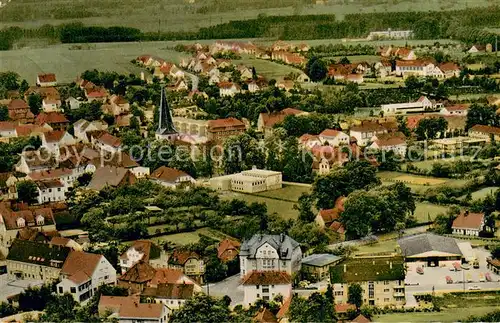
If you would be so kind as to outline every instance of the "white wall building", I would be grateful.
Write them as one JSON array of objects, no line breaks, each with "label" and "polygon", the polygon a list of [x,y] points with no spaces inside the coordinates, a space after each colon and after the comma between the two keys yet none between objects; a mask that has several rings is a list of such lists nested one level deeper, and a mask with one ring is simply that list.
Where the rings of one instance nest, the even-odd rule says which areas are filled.
[{"label": "white wall building", "polygon": [[331,129],[327,129],[325,130],[319,134],[319,138],[320,140],[322,145],[328,143],[329,146],[336,147],[343,145],[348,145],[349,143],[349,136],[343,132],[341,131]]},{"label": "white wall building", "polygon": [[382,111],[384,114],[384,116],[393,115],[413,113],[419,113],[429,111],[439,110],[443,106],[442,103],[435,103],[424,96],[421,96],[417,101],[413,102],[404,103],[386,104],[381,106]]},{"label": "white wall building", "polygon": [[259,299],[267,301],[273,300],[276,296],[281,295],[286,299],[291,296],[292,292],[291,276],[287,273],[283,272],[267,271],[262,272],[253,272],[244,277],[242,284],[243,285],[244,297],[243,306],[249,306]]},{"label": "white wall building", "polygon": [[95,254],[78,251],[71,251],[66,260],[61,270],[61,281],[57,286],[57,292],[60,296],[65,293],[70,293],[78,303],[84,303],[94,295],[100,285],[107,284],[116,284],[116,271],[109,261],[102,255]]},{"label": "white wall building", "polygon": [[53,180],[46,180],[34,181],[37,187],[38,193],[37,200],[39,204],[43,204],[43,203],[63,201],[66,199],[65,194],[67,191],[67,187],[58,179]]},{"label": "white wall building", "polygon": [[262,191],[278,189],[282,187],[282,173],[275,171],[256,169],[252,169],[235,174],[216,177],[210,179],[210,185],[213,189],[222,191],[226,190],[230,190],[249,193],[262,192]]}]

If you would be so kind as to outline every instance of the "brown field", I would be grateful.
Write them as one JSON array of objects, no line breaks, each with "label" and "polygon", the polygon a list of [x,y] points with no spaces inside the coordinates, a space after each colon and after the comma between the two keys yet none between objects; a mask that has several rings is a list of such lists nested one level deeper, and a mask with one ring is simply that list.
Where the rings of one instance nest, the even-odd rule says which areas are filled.
[{"label": "brown field", "polygon": [[442,184],[446,182],[446,180],[434,178],[428,178],[409,175],[402,175],[392,179],[393,181],[406,183],[407,184],[422,185],[431,186],[438,185]]}]

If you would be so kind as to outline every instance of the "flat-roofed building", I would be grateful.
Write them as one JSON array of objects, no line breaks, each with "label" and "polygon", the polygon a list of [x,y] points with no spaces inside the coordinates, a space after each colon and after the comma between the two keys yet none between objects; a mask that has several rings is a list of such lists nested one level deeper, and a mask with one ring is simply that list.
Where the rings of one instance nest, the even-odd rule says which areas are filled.
[{"label": "flat-roofed building", "polygon": [[318,280],[322,280],[327,278],[329,274],[330,267],[332,267],[341,262],[343,258],[341,257],[330,254],[312,254],[302,259],[302,270],[310,275],[314,277]]},{"label": "flat-roofed building", "polygon": [[270,190],[278,189],[282,188],[282,173],[277,171],[263,170],[255,168],[251,170],[243,171],[239,173],[211,178],[209,182],[211,187],[216,190],[222,190],[220,191],[231,190],[240,192],[251,193],[260,192]]},{"label": "flat-roofed building", "polygon": [[445,152],[456,152],[468,148],[482,146],[486,143],[486,139],[480,138],[474,138],[461,136],[459,137],[445,138],[441,139],[437,139],[432,141],[432,146],[434,146],[438,149]]}]

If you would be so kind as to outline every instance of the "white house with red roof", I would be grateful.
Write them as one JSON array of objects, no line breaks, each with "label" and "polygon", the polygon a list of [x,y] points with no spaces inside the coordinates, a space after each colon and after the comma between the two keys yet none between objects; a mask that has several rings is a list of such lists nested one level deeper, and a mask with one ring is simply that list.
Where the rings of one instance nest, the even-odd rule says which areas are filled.
[{"label": "white house with red roof", "polygon": [[387,133],[387,129],[379,123],[370,121],[366,121],[361,123],[360,125],[355,125],[350,128],[350,137],[354,137],[357,141],[358,146],[367,146],[375,135],[378,135],[383,133]]},{"label": "white house with red roof", "polygon": [[90,132],[90,138],[91,142],[95,149],[97,149],[106,154],[113,154],[117,153],[121,151],[122,145],[121,139],[116,137],[105,131]]},{"label": "white house with red roof", "polygon": [[468,104],[455,104],[457,105],[448,106],[441,108],[440,113],[441,114],[447,116],[466,116],[468,112],[470,105]]},{"label": "white house with red roof", "polygon": [[219,94],[221,97],[228,96],[233,96],[236,94],[241,92],[241,89],[239,85],[235,83],[231,82],[221,82],[217,84],[217,85],[219,89]]},{"label": "white house with red roof", "polygon": [[465,235],[470,236],[478,236],[484,230],[485,222],[485,217],[484,213],[472,213],[468,211],[464,211],[459,214],[453,221],[452,226],[453,234]]},{"label": "white house with red roof", "polygon": [[67,293],[71,294],[76,302],[83,304],[93,297],[99,286],[107,284],[116,284],[116,270],[106,258],[102,255],[78,251],[71,251],[63,264],[60,274],[61,281],[56,286],[57,293],[60,295]]},{"label": "white house with red roof", "polygon": [[407,145],[405,137],[400,135],[396,135],[391,133],[381,134],[374,137],[378,138],[373,141],[373,142],[369,147],[370,149],[379,150],[387,152],[388,151],[392,151],[396,154],[401,156],[405,156],[407,149]]},{"label": "white house with red roof", "polygon": [[299,142],[299,146],[300,145],[304,148],[309,150],[311,149],[315,146],[321,146],[322,144],[321,139],[320,141],[319,136],[315,135],[307,134],[305,134],[298,138]]},{"label": "white house with red roof", "polygon": [[61,107],[61,100],[47,97],[42,100],[42,110],[45,112],[59,112]]},{"label": "white house with red roof", "polygon": [[108,94],[106,90],[104,88],[100,87],[94,87],[89,89],[85,89],[85,93],[87,98],[89,102],[98,101],[105,102],[107,98]]},{"label": "white house with red roof", "polygon": [[343,132],[338,130],[330,129],[326,129],[318,135],[321,142],[323,145],[327,144],[330,146],[337,147],[343,145],[348,145],[349,143],[349,136]]},{"label": "white house with red roof", "polygon": [[117,318],[119,322],[127,323],[130,322],[158,323],[164,323],[169,321],[170,310],[164,303],[140,303],[140,296],[101,296],[99,300],[98,310],[100,316],[108,315],[111,313],[110,318]]},{"label": "white house with red roof", "polygon": [[10,138],[17,137],[17,135],[16,128],[17,124],[16,122],[6,121],[0,121],[0,141],[4,138]]},{"label": "white house with red roof", "polygon": [[285,108],[284,110],[268,113],[263,112],[259,114],[259,117],[257,123],[257,130],[265,135],[270,135],[274,126],[279,123],[283,121],[287,116],[292,115],[304,115],[309,113],[307,112],[293,108]]},{"label": "white house with red roof", "polygon": [[37,187],[38,193],[37,200],[39,204],[54,202],[64,201],[66,199],[65,194],[67,192],[67,188],[61,180],[57,179],[50,179],[48,180],[39,180],[34,182]]},{"label": "white house with red roof", "polygon": [[176,189],[177,188],[190,186],[196,183],[195,179],[185,172],[177,169],[164,166],[161,167],[152,172],[149,178],[151,181],[159,184],[165,187]]},{"label": "white house with red roof", "polygon": [[443,63],[438,66],[444,75],[445,78],[455,77],[459,77],[460,75],[461,70],[458,64],[457,64],[453,62],[445,62],[447,63]]},{"label": "white house with red roof", "polygon": [[444,78],[444,74],[439,67],[434,64],[433,62],[425,60],[397,60],[396,63],[395,74],[399,76],[406,77],[412,75],[416,76]]},{"label": "white house with red roof", "polygon": [[272,301],[276,296],[281,295],[285,299],[291,296],[292,290],[291,277],[289,273],[282,271],[253,271],[242,278],[242,283],[244,294],[243,306],[250,306],[260,299],[266,301]]},{"label": "white house with red roof", "polygon": [[36,82],[37,86],[44,87],[52,87],[57,85],[56,75],[52,73],[47,73],[45,74],[38,74]]},{"label": "white house with red roof", "polygon": [[421,96],[418,100],[413,102],[401,103],[387,104],[381,105],[381,109],[385,116],[392,115],[413,113],[417,113],[429,111],[438,111],[443,105],[442,103],[438,103],[430,100],[425,96]]},{"label": "white house with red roof", "polygon": [[55,131],[50,131],[42,134],[42,143],[41,147],[45,148],[51,153],[57,156],[61,147],[68,146],[76,144],[76,141],[71,134],[63,130],[53,130]]}]

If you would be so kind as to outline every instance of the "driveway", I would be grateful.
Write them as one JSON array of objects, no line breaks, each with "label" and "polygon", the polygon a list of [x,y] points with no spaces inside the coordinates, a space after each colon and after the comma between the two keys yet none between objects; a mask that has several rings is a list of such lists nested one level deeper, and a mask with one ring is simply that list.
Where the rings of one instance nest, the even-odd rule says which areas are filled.
[{"label": "driveway", "polygon": [[231,298],[231,306],[235,306],[239,304],[243,304],[244,296],[243,288],[240,284],[240,275],[236,273],[236,275],[229,277],[222,281],[203,286],[205,293],[206,293],[212,296],[222,297],[226,295]]},{"label": "driveway", "polygon": [[0,275],[0,302],[6,301],[8,297],[18,294],[23,291],[29,286],[41,286],[44,282],[41,280],[13,280],[9,281],[7,278],[7,274],[2,274],[4,275]]}]

